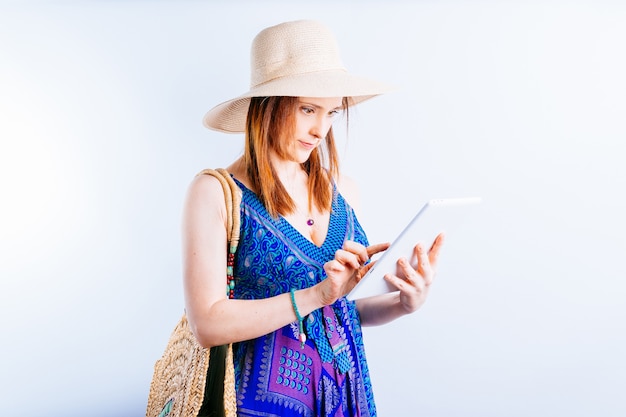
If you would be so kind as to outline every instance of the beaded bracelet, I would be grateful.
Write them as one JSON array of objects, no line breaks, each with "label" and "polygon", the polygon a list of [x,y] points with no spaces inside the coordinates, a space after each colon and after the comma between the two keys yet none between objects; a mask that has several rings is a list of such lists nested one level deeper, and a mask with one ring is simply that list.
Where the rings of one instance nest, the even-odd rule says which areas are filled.
[{"label": "beaded bracelet", "polygon": [[299,339],[301,343],[301,348],[303,348],[305,344],[307,338],[305,332],[304,333],[303,319],[297,307],[295,299],[295,289],[291,289],[290,293],[292,305],[294,311],[296,316],[299,323]]}]

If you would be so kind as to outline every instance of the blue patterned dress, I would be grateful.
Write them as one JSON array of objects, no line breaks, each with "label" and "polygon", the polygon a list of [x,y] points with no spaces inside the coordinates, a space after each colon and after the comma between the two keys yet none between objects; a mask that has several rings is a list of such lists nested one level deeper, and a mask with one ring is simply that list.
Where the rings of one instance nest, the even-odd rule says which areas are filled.
[{"label": "blue patterned dress", "polygon": [[[298,338],[298,323],[294,322],[265,336],[234,344],[234,355],[238,410],[238,416],[286,417],[291,416],[355,416],[374,417],[376,412],[363,345],[360,320],[355,303],[342,298],[332,305],[315,311],[303,318],[307,340],[303,349]],[[324,263],[333,259],[336,251],[341,248],[345,240],[352,240],[367,246],[367,239],[351,208],[335,189],[327,238],[320,247],[313,244],[281,217],[273,219],[255,194],[237,181],[243,192],[241,211],[241,237],[235,262],[235,299],[261,299],[312,286],[325,278]]]}]

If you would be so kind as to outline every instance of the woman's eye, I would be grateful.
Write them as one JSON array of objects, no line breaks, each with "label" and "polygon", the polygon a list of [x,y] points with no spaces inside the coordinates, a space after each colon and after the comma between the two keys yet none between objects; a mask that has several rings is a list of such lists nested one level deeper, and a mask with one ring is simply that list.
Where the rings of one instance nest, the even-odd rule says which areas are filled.
[{"label": "woman's eye", "polygon": [[340,111],[338,110],[333,110],[329,112],[329,114],[331,117],[335,117],[339,115],[340,113]]},{"label": "woman's eye", "polygon": [[310,114],[314,113],[314,109],[309,107],[302,107],[301,110],[306,114]]}]

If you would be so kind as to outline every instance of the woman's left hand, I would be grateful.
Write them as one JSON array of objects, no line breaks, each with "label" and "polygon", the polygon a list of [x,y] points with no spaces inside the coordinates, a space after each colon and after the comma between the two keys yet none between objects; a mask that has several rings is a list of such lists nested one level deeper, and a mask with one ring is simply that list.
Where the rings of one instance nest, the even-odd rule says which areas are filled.
[{"label": "woman's left hand", "polygon": [[418,309],[426,300],[430,286],[436,274],[437,260],[439,252],[444,240],[444,234],[439,234],[435,239],[427,252],[422,243],[418,243],[415,247],[414,252],[417,259],[417,266],[415,269],[405,257],[398,260],[398,276],[389,273],[384,276],[385,280],[400,291],[400,303],[407,313],[411,313]]}]

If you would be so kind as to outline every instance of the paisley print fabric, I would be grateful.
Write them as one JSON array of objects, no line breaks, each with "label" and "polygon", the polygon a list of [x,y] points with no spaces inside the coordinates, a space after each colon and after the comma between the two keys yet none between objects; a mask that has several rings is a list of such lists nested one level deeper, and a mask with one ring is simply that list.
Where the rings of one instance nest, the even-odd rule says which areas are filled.
[{"label": "paisley print fabric", "polygon": [[[287,417],[292,416],[329,416],[337,417],[358,416],[371,417],[377,415],[364,351],[360,321],[355,303],[342,298],[332,305],[315,311],[303,318],[307,340],[303,348],[298,339],[298,323],[294,322],[270,334],[234,345],[235,373],[239,416]],[[261,299],[312,286],[325,278],[324,263],[334,258],[335,251],[342,247],[345,240],[352,240],[367,245],[367,239],[351,208],[335,189],[327,238],[319,247],[304,237],[283,218],[272,218],[254,193],[237,181],[243,192],[241,211],[241,237],[235,261],[235,299]]]}]

